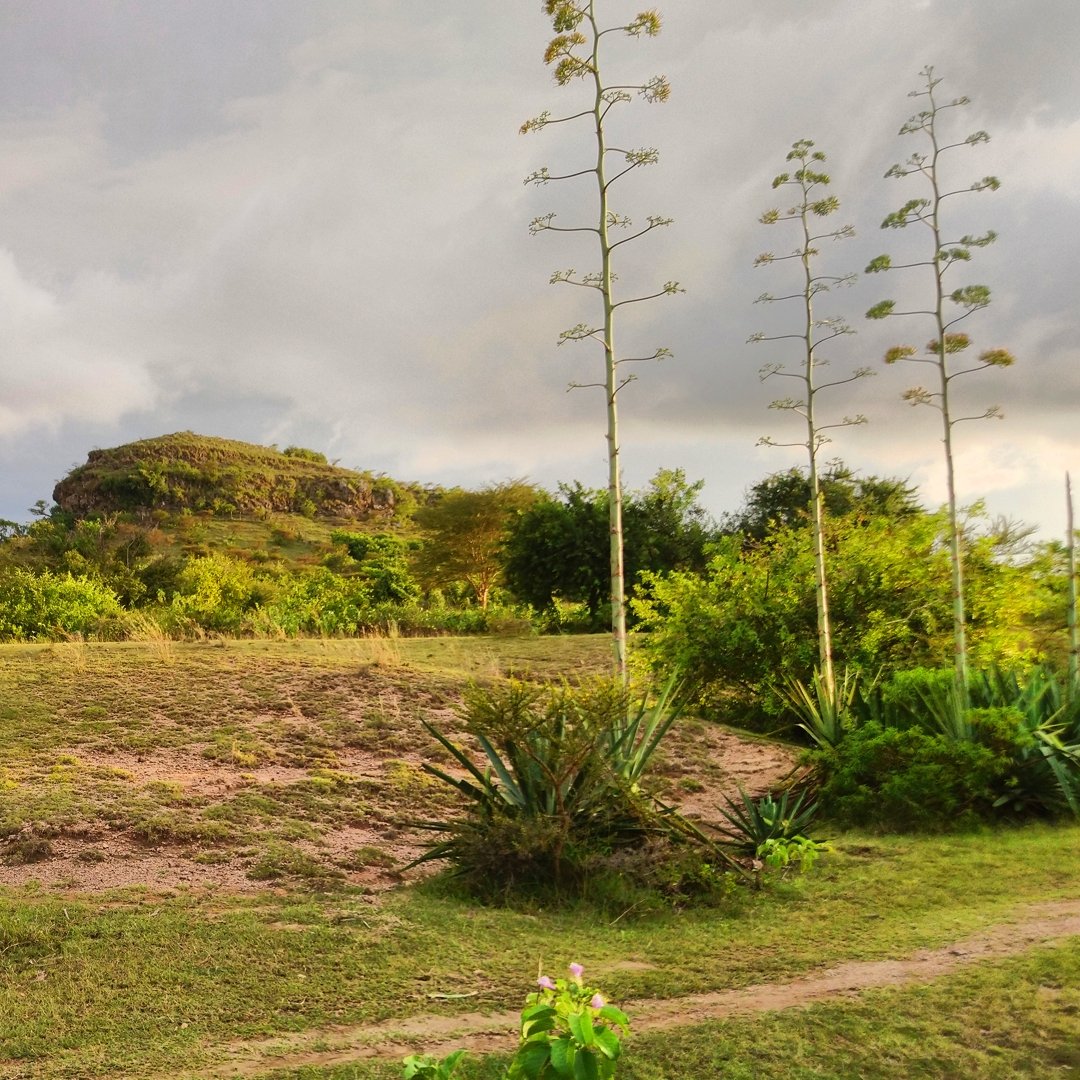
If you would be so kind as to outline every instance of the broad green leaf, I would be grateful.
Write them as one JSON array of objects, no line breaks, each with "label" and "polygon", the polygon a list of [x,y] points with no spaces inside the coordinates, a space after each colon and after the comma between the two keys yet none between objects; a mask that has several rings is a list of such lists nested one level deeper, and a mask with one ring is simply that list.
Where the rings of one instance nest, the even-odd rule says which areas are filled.
[{"label": "broad green leaf", "polygon": [[578,1053],[574,1060],[574,1080],[599,1080],[600,1074],[597,1060],[593,1054],[585,1051]]},{"label": "broad green leaf", "polygon": [[520,1046],[512,1061],[508,1075],[508,1080],[517,1080],[521,1078],[525,1080],[538,1080],[550,1059],[550,1045],[545,1041],[527,1043]]},{"label": "broad green leaf", "polygon": [[523,1040],[529,1039],[540,1033],[550,1031],[556,1026],[557,1016],[555,1011],[550,1005],[541,1003],[522,1011],[521,1030]]},{"label": "broad green leaf", "polygon": [[629,1023],[628,1018],[624,1012],[612,1005],[608,1004],[603,1006],[598,1012],[599,1017],[620,1027],[625,1031],[629,1031]]},{"label": "broad green leaf", "polygon": [[590,1047],[594,1044],[595,1036],[591,1017],[588,1013],[572,1012],[567,1019],[574,1038],[583,1046]]},{"label": "broad green leaf", "polygon": [[550,1057],[551,1065],[559,1076],[573,1078],[574,1061],[577,1055],[576,1049],[569,1037],[565,1036],[550,1043]]},{"label": "broad green leaf", "polygon": [[621,1051],[621,1043],[617,1034],[612,1030],[602,1027],[595,1030],[595,1044],[606,1057],[612,1060],[616,1059]]}]

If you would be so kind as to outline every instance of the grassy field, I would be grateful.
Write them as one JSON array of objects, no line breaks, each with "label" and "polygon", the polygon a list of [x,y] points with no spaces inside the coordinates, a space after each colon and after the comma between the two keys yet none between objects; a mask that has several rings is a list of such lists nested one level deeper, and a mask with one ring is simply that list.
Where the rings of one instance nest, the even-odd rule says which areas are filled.
[{"label": "grassy field", "polygon": [[[582,676],[605,669],[606,638],[509,638],[0,647],[0,971],[0,1078],[174,1077],[389,1078],[401,1075],[393,1055],[432,1046],[475,1045],[465,1078],[500,1077],[508,1022],[543,965],[551,973],[575,959],[635,1021],[619,1080],[678,1080],[703,1077],[1080,1077],[1080,861],[1080,828],[1062,825],[932,838],[843,835],[811,875],[732,894],[724,907],[706,910],[489,908],[475,904],[440,878],[401,882],[398,865],[415,843],[409,820],[450,810],[445,794],[418,767],[434,753],[420,716],[454,729],[454,706],[467,679],[519,674]],[[791,1008],[721,1015],[709,995],[816,976],[852,963],[851,990]],[[718,800],[723,768],[701,751],[715,733],[687,719],[659,764],[669,793]],[[921,956],[929,949],[942,960],[933,975],[863,982],[863,966]],[[1076,918],[1023,938],[1022,925],[1076,908]],[[993,931],[1003,948],[951,947]],[[476,1014],[493,1013],[492,1034],[478,1038]],[[745,756],[771,749],[740,742]]]}]

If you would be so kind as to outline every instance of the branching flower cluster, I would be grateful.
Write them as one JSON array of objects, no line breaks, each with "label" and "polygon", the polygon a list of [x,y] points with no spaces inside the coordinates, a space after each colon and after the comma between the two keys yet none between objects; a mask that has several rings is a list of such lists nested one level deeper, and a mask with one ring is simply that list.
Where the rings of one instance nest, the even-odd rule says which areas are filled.
[{"label": "branching flower cluster", "polygon": [[885,298],[865,313],[870,320],[898,316],[923,316],[933,320],[934,334],[922,354],[911,344],[889,347],[884,358],[888,365],[903,361],[930,365],[938,375],[934,389],[919,385],[907,389],[902,398],[913,406],[930,406],[941,415],[946,473],[953,602],[954,660],[957,683],[962,699],[966,701],[968,674],[961,528],[959,522],[952,439],[956,425],[969,421],[1004,417],[997,404],[969,414],[956,414],[951,396],[955,380],[978,371],[1011,366],[1015,358],[1003,348],[988,349],[966,365],[958,359],[971,345],[969,334],[955,330],[957,325],[990,304],[990,289],[981,283],[950,287],[953,267],[971,262],[973,250],[986,247],[997,238],[992,229],[980,235],[965,234],[955,239],[945,237],[942,207],[945,200],[958,194],[998,190],[1000,183],[995,176],[985,176],[963,188],[943,191],[940,169],[941,155],[962,147],[975,147],[989,142],[989,135],[981,129],[951,143],[943,140],[940,129],[941,115],[970,103],[967,96],[941,102],[936,91],[941,82],[930,65],[922,70],[923,86],[908,95],[926,100],[927,106],[910,117],[900,128],[900,135],[921,135],[930,145],[889,168],[885,177],[902,180],[915,175],[929,185],[929,195],[910,199],[881,222],[884,229],[902,229],[915,224],[928,230],[932,244],[927,258],[895,265],[887,253],[870,260],[866,273],[879,273],[902,269],[924,268],[931,277],[930,307],[899,311],[895,300]]},{"label": "branching flower cluster", "polygon": [[754,259],[757,267],[796,259],[801,267],[801,289],[786,295],[761,294],[756,302],[798,301],[802,311],[801,331],[774,335],[758,332],[750,336],[750,343],[800,341],[801,365],[789,372],[783,363],[772,360],[759,370],[762,382],[774,377],[792,379],[801,384],[801,395],[774,399],[769,408],[792,412],[804,419],[806,438],[795,442],[778,442],[768,435],[761,438],[758,445],[803,447],[808,457],[816,575],[816,597],[820,670],[826,694],[836,696],[825,558],[825,531],[823,499],[819,477],[818,456],[821,447],[831,440],[826,431],[866,423],[863,415],[848,415],[830,423],[821,423],[817,413],[817,397],[822,391],[852,383],[873,373],[864,366],[842,377],[820,382],[817,373],[829,363],[820,353],[821,346],[854,332],[843,319],[835,316],[820,318],[814,312],[815,297],[836,287],[853,283],[854,274],[823,274],[816,266],[822,240],[843,240],[855,235],[852,225],[820,230],[816,220],[829,217],[840,208],[838,197],[823,192],[832,180],[822,169],[826,156],[808,139],[796,141],[786,159],[799,165],[793,172],[782,172],[772,181],[773,190],[791,187],[798,193],[798,203],[783,211],[777,208],[766,210],[758,220],[765,225],[796,222],[801,243],[790,254],[778,256],[769,250]]},{"label": "branching flower cluster", "polygon": [[543,55],[560,87],[581,80],[592,87],[592,106],[556,118],[547,110],[521,124],[521,134],[539,131],[550,125],[586,119],[595,133],[595,165],[555,174],[545,165],[526,176],[525,185],[543,186],[551,182],[595,177],[597,197],[595,224],[560,225],[553,211],[532,219],[529,232],[586,233],[596,235],[600,261],[599,269],[579,275],[574,269],[554,271],[550,283],[570,285],[592,289],[600,296],[604,320],[598,325],[580,323],[559,334],[558,345],[593,339],[604,349],[604,378],[593,382],[571,382],[569,388],[594,387],[603,390],[606,398],[611,548],[611,607],[615,667],[621,678],[627,678],[625,591],[622,528],[622,499],[616,398],[622,389],[636,378],[619,370],[626,365],[661,359],[671,354],[663,345],[644,355],[620,356],[615,343],[615,312],[621,307],[683,292],[678,282],[670,280],[649,291],[618,300],[614,295],[615,275],[612,256],[617,248],[672,223],[672,219],[658,214],[646,216],[645,225],[636,228],[631,217],[610,204],[612,186],[636,170],[659,163],[659,151],[654,147],[616,147],[607,145],[606,124],[612,110],[639,98],[647,103],[662,103],[670,97],[670,85],[664,75],[656,75],[636,84],[604,85],[600,60],[602,42],[614,33],[634,38],[657,36],[661,29],[661,18],[655,10],[643,10],[627,23],[601,28],[596,15],[596,0],[545,0],[543,10],[551,19],[555,33]]}]

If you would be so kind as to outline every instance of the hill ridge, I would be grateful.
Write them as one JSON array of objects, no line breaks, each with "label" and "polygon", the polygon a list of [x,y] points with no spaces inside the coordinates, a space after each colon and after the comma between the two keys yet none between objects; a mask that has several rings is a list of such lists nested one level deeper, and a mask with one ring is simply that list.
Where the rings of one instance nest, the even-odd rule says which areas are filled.
[{"label": "hill ridge", "polygon": [[391,518],[401,502],[413,500],[422,492],[418,485],[403,484],[381,474],[348,469],[329,463],[324,454],[298,447],[277,448],[185,431],[89,451],[86,463],[76,467],[54,487],[53,500],[60,509],[78,518],[113,512],[207,512],[219,516],[285,514],[342,519]]}]

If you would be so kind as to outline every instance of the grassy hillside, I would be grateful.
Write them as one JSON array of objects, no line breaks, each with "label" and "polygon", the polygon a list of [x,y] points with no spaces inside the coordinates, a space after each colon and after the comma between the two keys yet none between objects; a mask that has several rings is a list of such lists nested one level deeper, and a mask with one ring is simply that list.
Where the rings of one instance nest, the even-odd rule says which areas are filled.
[{"label": "grassy hillside", "polygon": [[[448,811],[447,790],[420,770],[422,760],[447,757],[419,724],[425,718],[461,735],[453,709],[467,680],[515,675],[550,678],[590,676],[607,671],[611,646],[606,636],[464,640],[449,638],[287,642],[222,642],[218,645],[184,645],[163,641],[0,648],[0,883],[33,879],[128,882],[163,872],[167,878],[251,887],[256,880],[296,877],[375,886],[421,850],[425,836],[411,826],[417,814],[439,817]],[[704,728],[697,723],[672,740],[663,780],[674,797],[691,798],[722,783],[754,782],[742,766],[726,778],[721,759],[691,745]],[[775,771],[784,773],[791,759],[781,752]],[[728,736],[741,752],[754,743]]]},{"label": "grassy hillside", "polygon": [[296,514],[275,513],[257,517],[220,517],[204,512],[197,514],[171,514],[160,519],[157,529],[164,540],[166,549],[174,554],[203,555],[216,552],[253,562],[279,560],[289,568],[318,565],[332,548],[331,534],[337,529],[345,528],[351,531],[379,530],[387,526],[381,517],[363,522],[321,517],[309,518]]},{"label": "grassy hillside", "polygon": [[209,511],[217,515],[265,516],[273,513],[340,519],[390,518],[423,496],[423,490],[393,480],[332,465],[318,452],[291,447],[282,452],[274,448],[183,432],[90,452],[87,461],[58,483],[52,496],[59,508],[77,517],[113,512]]},{"label": "grassy hillside", "polygon": [[[7,646],[0,648],[0,1072],[1,1080],[166,1080],[241,1076],[266,1080],[400,1080],[402,1054],[468,1044],[473,1053],[459,1080],[499,1080],[512,1039],[513,1017],[542,967],[556,975],[573,959],[631,1016],[633,1027],[618,1080],[817,1080],[963,1077],[968,1080],[1077,1075],[1080,1070],[1080,830],[1072,824],[929,838],[842,835],[812,874],[733,893],[724,907],[705,910],[498,909],[478,905],[448,883],[401,878],[400,863],[417,842],[408,819],[450,811],[444,795],[418,767],[437,750],[418,724],[421,716],[454,730],[453,707],[466,680],[515,673],[573,676],[607,668],[608,641],[598,638],[442,639]],[[660,762],[665,790],[709,815],[733,773],[771,751],[769,744],[743,740],[717,758],[719,729],[688,720],[678,727]]]}]

